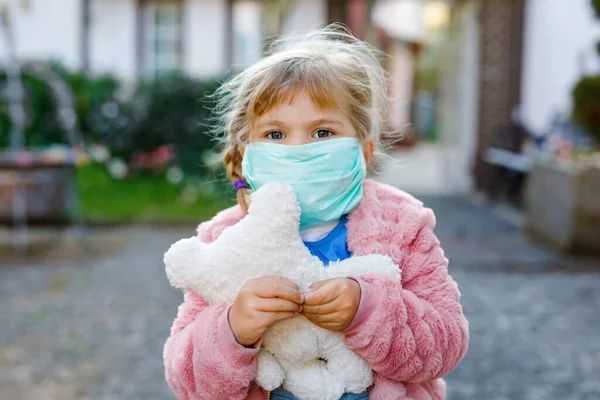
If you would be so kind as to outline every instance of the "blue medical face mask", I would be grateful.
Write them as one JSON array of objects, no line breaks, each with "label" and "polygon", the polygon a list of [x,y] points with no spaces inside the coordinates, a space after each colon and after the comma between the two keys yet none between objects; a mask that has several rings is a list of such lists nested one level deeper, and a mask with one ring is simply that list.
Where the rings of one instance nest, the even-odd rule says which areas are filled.
[{"label": "blue medical face mask", "polygon": [[337,220],[349,212],[359,204],[363,195],[363,181],[366,175],[366,165],[360,142],[355,138],[341,138],[321,141],[304,145],[292,146],[268,142],[254,142],[246,147],[242,163],[243,175],[254,191],[267,183],[276,182],[291,185],[296,192],[301,210],[300,226],[304,227]]}]

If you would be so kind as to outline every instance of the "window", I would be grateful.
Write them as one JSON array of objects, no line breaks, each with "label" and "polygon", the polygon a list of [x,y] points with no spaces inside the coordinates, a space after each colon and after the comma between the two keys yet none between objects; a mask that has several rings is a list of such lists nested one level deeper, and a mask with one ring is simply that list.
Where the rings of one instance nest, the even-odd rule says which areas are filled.
[{"label": "window", "polygon": [[233,3],[232,12],[233,48],[232,61],[235,68],[244,68],[250,66],[261,58],[262,37],[261,2],[254,0],[237,0]]},{"label": "window", "polygon": [[144,2],[144,9],[143,44],[142,67],[145,75],[154,77],[179,71],[181,69],[182,57],[182,7],[180,1],[161,1],[156,0]]}]

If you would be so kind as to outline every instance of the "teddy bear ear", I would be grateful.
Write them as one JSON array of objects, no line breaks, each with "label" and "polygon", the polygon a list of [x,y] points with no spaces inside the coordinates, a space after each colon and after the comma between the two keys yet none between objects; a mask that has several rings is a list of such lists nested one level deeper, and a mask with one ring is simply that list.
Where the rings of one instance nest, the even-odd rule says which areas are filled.
[{"label": "teddy bear ear", "polygon": [[252,193],[251,202],[249,209],[249,214],[254,215],[263,215],[271,217],[280,216],[286,216],[298,221],[300,217],[300,209],[295,192],[291,186],[274,182],[263,185],[256,191]]}]

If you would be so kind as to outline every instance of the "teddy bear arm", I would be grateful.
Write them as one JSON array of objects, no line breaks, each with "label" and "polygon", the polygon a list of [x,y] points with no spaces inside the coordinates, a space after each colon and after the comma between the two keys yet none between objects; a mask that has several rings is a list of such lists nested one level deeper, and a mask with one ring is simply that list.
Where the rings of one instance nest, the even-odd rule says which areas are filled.
[{"label": "teddy bear arm", "polygon": [[198,268],[202,263],[199,256],[209,244],[201,242],[195,237],[182,239],[173,244],[165,254],[163,259],[169,281],[173,287],[184,290],[191,290],[197,277],[198,272]]},{"label": "teddy bear arm", "polygon": [[400,269],[388,256],[375,255],[357,256],[341,261],[329,264],[325,271],[327,278],[334,278],[354,276],[355,277],[365,275],[374,275],[389,276],[400,281]]}]

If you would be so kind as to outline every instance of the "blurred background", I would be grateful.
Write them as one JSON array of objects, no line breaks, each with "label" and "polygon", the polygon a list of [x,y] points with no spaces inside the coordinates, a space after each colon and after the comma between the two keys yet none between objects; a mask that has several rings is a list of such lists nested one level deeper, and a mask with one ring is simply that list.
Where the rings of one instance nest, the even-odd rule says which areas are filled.
[{"label": "blurred background", "polygon": [[0,399],[173,399],[164,379],[161,350],[182,295],[168,285],[161,256],[175,240],[194,234],[195,226],[236,201],[224,174],[209,126],[214,91],[226,78],[257,61],[275,36],[299,33],[337,21],[387,54],[380,59],[389,77],[389,162],[378,166],[372,177],[412,193],[435,211],[438,221],[437,232],[463,296],[463,307],[471,325],[471,346],[463,363],[447,377],[449,399],[600,399],[600,41],[600,0],[0,0]]}]

